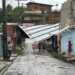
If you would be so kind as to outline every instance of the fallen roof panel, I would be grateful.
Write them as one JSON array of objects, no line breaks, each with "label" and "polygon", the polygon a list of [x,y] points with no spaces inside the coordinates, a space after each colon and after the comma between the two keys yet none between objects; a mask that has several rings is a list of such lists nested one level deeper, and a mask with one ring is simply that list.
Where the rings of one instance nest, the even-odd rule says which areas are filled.
[{"label": "fallen roof panel", "polygon": [[28,35],[30,39],[32,39],[36,42],[38,42],[46,39],[51,37],[53,35],[59,33],[59,26],[60,28],[59,24],[58,22],[58,24],[48,25],[50,24],[44,25],[39,25],[28,27],[27,28],[23,26],[19,26],[24,32],[24,33]]}]

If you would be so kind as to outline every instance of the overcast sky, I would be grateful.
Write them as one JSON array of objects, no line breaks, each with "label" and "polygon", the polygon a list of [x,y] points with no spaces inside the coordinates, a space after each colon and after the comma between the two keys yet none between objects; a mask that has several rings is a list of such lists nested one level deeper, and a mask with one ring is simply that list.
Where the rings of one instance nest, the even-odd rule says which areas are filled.
[{"label": "overcast sky", "polygon": [[[24,1],[21,0],[20,3],[20,7],[23,3],[25,6],[26,3],[32,1],[40,3],[49,4],[54,5],[53,9],[57,9],[55,8],[60,9],[62,4],[63,3],[68,0],[22,0]],[[5,3],[9,4],[9,3],[14,7],[18,5],[17,0],[6,0],[7,2]],[[2,0],[0,0],[0,7],[2,7]],[[58,4],[58,7],[54,6],[57,4]]]}]

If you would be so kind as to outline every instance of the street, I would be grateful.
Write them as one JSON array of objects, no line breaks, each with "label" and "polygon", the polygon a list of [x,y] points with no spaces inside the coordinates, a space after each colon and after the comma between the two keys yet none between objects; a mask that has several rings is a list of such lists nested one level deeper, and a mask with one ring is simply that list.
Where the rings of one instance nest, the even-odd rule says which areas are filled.
[{"label": "street", "polygon": [[32,54],[28,54],[21,56],[17,57],[17,59],[13,61],[13,63],[7,70],[4,74],[5,75],[75,75],[75,66],[61,61],[55,59],[49,56],[42,55]]},{"label": "street", "polygon": [[[0,75],[75,75],[75,65],[73,64],[69,64],[72,62],[70,61],[75,60],[75,20],[75,0],[36,0],[0,0],[0,58],[3,60],[0,60]],[[50,52],[57,52],[57,54],[54,54],[56,58],[58,53],[62,53],[64,55],[62,56],[57,56],[62,58],[58,59],[60,60],[53,58],[50,54]],[[69,61],[70,63],[66,62],[63,62],[63,59]],[[16,56],[15,57],[10,54],[16,54]],[[37,53],[35,49],[37,49],[38,53]],[[67,57],[63,57],[66,55],[67,53]],[[72,58],[72,60],[71,59],[69,58]],[[13,57],[13,61],[12,59]],[[68,57],[69,59],[67,59]],[[39,44],[40,43],[42,44]]]}]

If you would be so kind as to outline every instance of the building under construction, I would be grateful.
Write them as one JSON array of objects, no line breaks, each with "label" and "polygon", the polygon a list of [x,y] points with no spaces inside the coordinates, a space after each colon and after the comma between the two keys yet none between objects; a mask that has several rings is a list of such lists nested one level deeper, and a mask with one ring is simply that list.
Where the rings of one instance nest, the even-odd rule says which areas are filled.
[{"label": "building under construction", "polygon": [[68,0],[64,3],[63,4],[61,10],[61,20],[62,28],[67,26],[68,25],[72,27],[73,29],[75,26],[75,20],[74,22],[75,18],[75,0]]}]

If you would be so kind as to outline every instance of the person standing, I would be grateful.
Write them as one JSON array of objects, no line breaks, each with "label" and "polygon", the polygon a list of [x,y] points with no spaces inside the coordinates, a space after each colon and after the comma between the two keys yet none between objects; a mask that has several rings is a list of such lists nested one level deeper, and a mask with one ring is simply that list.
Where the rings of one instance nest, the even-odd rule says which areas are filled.
[{"label": "person standing", "polygon": [[38,45],[39,53],[41,50],[41,44],[43,43],[39,42]]},{"label": "person standing", "polygon": [[70,39],[68,42],[68,55],[69,59],[72,57],[72,53],[71,55],[72,51],[72,43]]},{"label": "person standing", "polygon": [[12,45],[9,40],[8,45],[8,58],[9,60],[12,52]]}]

